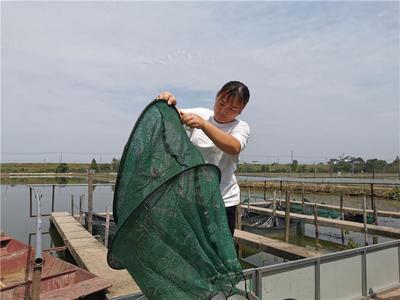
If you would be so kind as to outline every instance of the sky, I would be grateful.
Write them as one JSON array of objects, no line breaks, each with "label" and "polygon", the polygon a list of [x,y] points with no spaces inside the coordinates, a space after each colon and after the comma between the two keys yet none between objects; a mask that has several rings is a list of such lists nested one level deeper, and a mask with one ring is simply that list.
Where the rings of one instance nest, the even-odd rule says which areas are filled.
[{"label": "sky", "polygon": [[250,141],[241,155],[241,161],[266,163],[290,161],[292,157],[300,162],[314,163],[349,155],[366,159],[377,158],[392,162],[400,151],[400,117],[399,106],[400,2],[296,2],[292,1],[254,2],[7,2],[1,1],[1,162],[89,162],[93,157],[99,162],[110,162],[113,157],[119,157],[136,120],[146,105],[163,90],[171,91],[176,97],[180,108],[199,107],[212,108],[216,92],[229,80],[243,81],[250,89],[250,101],[240,116],[251,128]]}]

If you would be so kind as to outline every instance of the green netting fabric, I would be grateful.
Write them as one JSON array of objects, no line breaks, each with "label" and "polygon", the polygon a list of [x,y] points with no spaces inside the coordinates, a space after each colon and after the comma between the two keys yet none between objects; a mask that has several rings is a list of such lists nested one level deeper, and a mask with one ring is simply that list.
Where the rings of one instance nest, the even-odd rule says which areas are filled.
[{"label": "green netting fabric", "polygon": [[200,152],[192,145],[180,121],[178,113],[175,108],[167,105],[165,101],[159,100],[151,103],[143,112],[136,123],[130,136],[122,156],[114,194],[113,213],[114,219],[117,224],[117,232],[109,248],[108,261],[113,268],[127,268],[148,299],[208,299],[220,292],[226,295],[239,292],[235,287],[242,277],[241,269],[227,223],[225,208],[220,192],[219,184],[220,176],[219,169],[213,165],[205,164]]}]

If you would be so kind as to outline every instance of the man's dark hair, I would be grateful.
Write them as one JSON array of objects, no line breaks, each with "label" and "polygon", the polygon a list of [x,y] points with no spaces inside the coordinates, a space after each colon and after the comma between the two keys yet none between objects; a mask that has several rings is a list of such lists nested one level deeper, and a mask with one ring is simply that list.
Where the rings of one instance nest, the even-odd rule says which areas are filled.
[{"label": "man's dark hair", "polygon": [[237,100],[245,105],[248,103],[250,97],[250,93],[248,87],[244,84],[242,82],[236,81],[231,81],[229,82],[228,82],[219,90],[217,94],[217,98],[223,97],[229,100],[233,99]]}]

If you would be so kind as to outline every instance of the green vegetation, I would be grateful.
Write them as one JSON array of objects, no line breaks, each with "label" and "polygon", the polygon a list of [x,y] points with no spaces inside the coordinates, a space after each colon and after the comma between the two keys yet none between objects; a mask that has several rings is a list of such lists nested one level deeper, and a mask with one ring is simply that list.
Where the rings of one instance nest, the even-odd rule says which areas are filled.
[{"label": "green vegetation", "polygon": [[113,172],[118,172],[120,163],[120,160],[119,160],[114,157],[111,162],[111,168]]},{"label": "green vegetation", "polygon": [[292,172],[301,173],[329,173],[330,166],[326,164],[315,164],[317,165],[309,164],[299,164],[295,160],[293,164],[279,164],[275,163],[271,164],[261,164],[247,163],[239,164],[237,171],[240,173],[294,173]]},{"label": "green vegetation", "polygon": [[90,165],[90,170],[98,172],[99,170],[99,168],[95,159],[96,158],[93,158]]},{"label": "green vegetation", "polygon": [[[91,168],[91,163],[44,163],[1,163],[1,173],[69,173],[67,172],[76,173],[87,173],[87,170]],[[103,173],[118,172],[119,162],[117,159],[114,165],[111,163],[96,163],[98,172]]]},{"label": "green vegetation", "polygon": [[[327,174],[340,172],[345,173],[353,173],[357,175],[365,173],[377,173],[398,174],[400,160],[397,156],[394,161],[388,164],[385,160],[373,159],[354,163],[339,161],[334,164],[325,163],[311,164],[302,164],[295,160],[290,164],[284,164],[274,163],[270,164],[256,163],[242,163],[238,165],[237,173],[257,173],[262,174],[266,173],[307,174],[319,174],[323,173]],[[76,173],[86,173],[88,169],[94,170],[98,173],[103,173],[118,172],[120,160],[115,158],[109,163],[99,163],[93,158],[91,163],[14,163],[1,163],[1,173],[63,173],[67,172]]]},{"label": "green vegetation", "polygon": [[361,247],[361,245],[357,242],[355,240],[352,236],[351,238],[350,231],[348,229],[344,229],[343,231],[344,237],[346,237],[348,238],[348,242],[346,246],[346,249],[353,249]]},{"label": "green vegetation", "polygon": [[56,173],[67,173],[69,168],[67,164],[65,163],[61,163],[57,166],[56,171]]},{"label": "green vegetation", "polygon": [[400,160],[398,156],[392,163],[388,163],[384,160],[374,159],[370,159],[365,161],[360,158],[356,161],[352,162],[340,161],[335,161],[335,163],[323,163],[321,162],[317,164],[300,164],[297,160],[293,160],[293,163],[289,164],[282,164],[274,163],[270,164],[254,163],[243,163],[238,165],[237,173],[242,173],[314,173],[337,173],[337,172],[358,174],[365,173],[378,173],[399,174],[399,166]]},{"label": "green vegetation", "polygon": [[384,198],[392,200],[395,200],[400,201],[400,188],[398,187],[396,187],[391,190],[384,193]]}]

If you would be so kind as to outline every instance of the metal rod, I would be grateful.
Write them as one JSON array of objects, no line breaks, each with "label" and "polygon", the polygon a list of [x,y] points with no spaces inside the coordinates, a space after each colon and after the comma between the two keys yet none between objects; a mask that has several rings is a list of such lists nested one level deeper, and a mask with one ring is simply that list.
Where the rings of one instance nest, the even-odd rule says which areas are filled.
[{"label": "metal rod", "polygon": [[36,234],[35,255],[33,272],[32,283],[32,294],[31,296],[32,300],[36,300],[40,298],[40,290],[41,276],[43,260],[42,255],[42,230],[41,207],[41,198],[35,188],[34,191],[37,202],[37,213],[36,211],[37,219]]},{"label": "metal rod", "polygon": [[368,295],[368,293],[367,288],[368,290],[367,281],[367,254],[365,248],[361,254],[361,268],[362,286],[362,297],[363,295],[366,299]]},{"label": "metal rod", "polygon": [[314,274],[315,278],[315,300],[320,300],[321,298],[321,276],[320,265],[320,261],[321,260],[317,259],[315,265],[315,270]]}]

